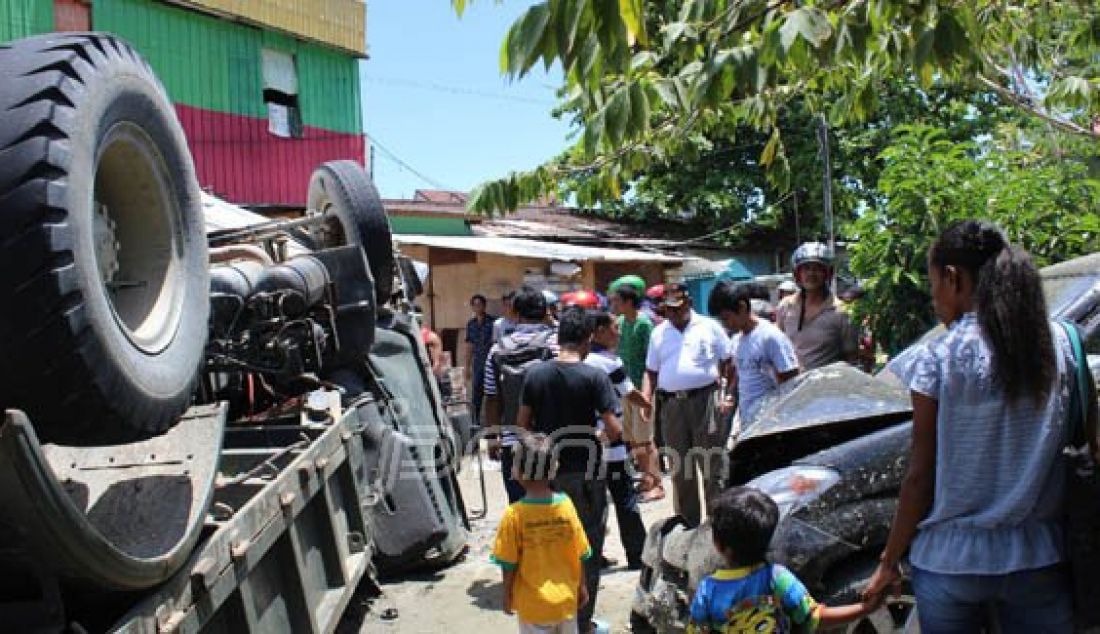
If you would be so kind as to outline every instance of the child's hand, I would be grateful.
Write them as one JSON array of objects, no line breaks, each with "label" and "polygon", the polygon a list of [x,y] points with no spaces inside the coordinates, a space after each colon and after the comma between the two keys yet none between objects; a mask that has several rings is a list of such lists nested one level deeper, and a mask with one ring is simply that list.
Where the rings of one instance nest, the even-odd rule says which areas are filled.
[{"label": "child's hand", "polygon": [[860,603],[861,611],[864,615],[868,615],[878,609],[884,604],[886,597],[886,593],[884,592],[868,597],[864,597]]},{"label": "child's hand", "polygon": [[588,604],[590,597],[585,583],[582,579],[582,581],[578,588],[578,610],[582,608]]}]

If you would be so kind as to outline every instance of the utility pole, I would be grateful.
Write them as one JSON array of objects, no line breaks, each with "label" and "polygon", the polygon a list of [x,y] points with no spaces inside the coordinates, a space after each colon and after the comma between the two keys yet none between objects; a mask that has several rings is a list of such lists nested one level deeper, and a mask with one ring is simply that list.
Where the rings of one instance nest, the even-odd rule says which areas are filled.
[{"label": "utility pole", "polygon": [[793,193],[794,219],[796,238],[796,245],[800,245],[802,242],[800,229],[799,206],[799,200],[798,189],[796,188]]},{"label": "utility pole", "polygon": [[833,214],[831,161],[829,147],[829,128],[824,114],[820,114],[818,119],[817,134],[820,155],[824,163],[823,201],[824,215],[828,237],[828,247],[835,255],[835,240]]}]

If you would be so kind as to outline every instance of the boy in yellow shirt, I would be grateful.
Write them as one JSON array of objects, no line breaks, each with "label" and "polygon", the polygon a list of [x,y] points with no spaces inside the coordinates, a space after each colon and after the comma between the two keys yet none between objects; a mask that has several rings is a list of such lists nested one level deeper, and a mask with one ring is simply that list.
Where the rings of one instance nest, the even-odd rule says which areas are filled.
[{"label": "boy in yellow shirt", "polygon": [[565,494],[553,491],[549,486],[556,467],[549,439],[540,433],[524,436],[517,446],[512,475],[525,490],[525,496],[507,508],[499,526],[491,560],[503,568],[504,610],[506,614],[517,614],[520,634],[578,634],[577,610],[589,600],[582,572],[582,562],[593,555],[573,504]]}]

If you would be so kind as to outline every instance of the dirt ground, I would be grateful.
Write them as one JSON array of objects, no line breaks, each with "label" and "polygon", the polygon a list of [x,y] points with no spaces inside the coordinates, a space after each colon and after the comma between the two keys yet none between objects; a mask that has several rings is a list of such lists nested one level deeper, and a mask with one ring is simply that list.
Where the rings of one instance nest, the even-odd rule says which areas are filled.
[{"label": "dirt ground", "polygon": [[[442,632],[511,632],[516,630],[515,619],[502,612],[501,572],[489,559],[496,527],[506,505],[506,498],[499,470],[499,463],[484,459],[488,505],[485,519],[471,519],[472,529],[469,541],[469,552],[462,561],[440,571],[380,582],[382,595],[362,606],[365,612],[358,628],[360,632],[391,631],[412,634],[434,634]],[[609,513],[605,556],[618,562],[616,566],[603,572],[595,612],[596,618],[610,624],[612,632],[629,632],[630,608],[639,572],[627,570],[613,509]],[[477,463],[469,458],[459,477],[465,501],[472,515],[482,507]],[[665,487],[669,494],[663,501],[641,505],[645,526],[671,515],[671,490],[666,480]]]}]

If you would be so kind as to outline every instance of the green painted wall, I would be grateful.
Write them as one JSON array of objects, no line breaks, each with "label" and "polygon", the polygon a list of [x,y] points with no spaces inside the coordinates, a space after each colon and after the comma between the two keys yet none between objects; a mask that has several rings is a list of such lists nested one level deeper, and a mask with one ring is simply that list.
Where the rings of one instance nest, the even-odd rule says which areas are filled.
[{"label": "green painted wall", "polygon": [[0,0],[0,42],[8,41],[46,32],[53,31],[54,25],[53,0]]},{"label": "green painted wall", "polygon": [[[296,58],[299,84],[299,101],[303,122],[307,126],[348,133],[362,134],[357,59],[320,45],[299,41],[294,38],[147,0],[94,0],[92,20],[94,29],[112,32],[131,42],[153,66],[174,101],[189,106],[258,118],[267,117],[262,92],[261,48],[267,47],[293,54]],[[33,0],[16,0],[31,5]]]},{"label": "green painted wall", "polygon": [[396,234],[415,235],[429,235],[466,236],[473,235],[468,223],[463,218],[449,218],[410,216],[389,216],[391,231]]}]

